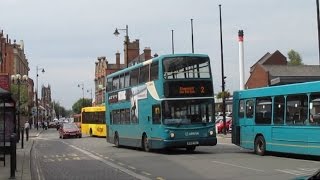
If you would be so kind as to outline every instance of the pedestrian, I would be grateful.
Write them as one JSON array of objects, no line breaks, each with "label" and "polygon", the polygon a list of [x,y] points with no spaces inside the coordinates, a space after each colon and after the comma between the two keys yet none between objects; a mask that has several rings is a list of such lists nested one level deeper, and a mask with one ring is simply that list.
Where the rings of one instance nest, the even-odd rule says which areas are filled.
[{"label": "pedestrian", "polygon": [[28,141],[29,137],[29,131],[30,125],[28,121],[26,121],[24,125],[24,126],[26,133],[26,141]]}]

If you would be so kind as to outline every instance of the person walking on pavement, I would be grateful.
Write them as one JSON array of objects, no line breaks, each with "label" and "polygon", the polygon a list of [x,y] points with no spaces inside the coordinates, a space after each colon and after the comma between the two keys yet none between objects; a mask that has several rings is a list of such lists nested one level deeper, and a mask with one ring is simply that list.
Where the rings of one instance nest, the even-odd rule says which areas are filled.
[{"label": "person walking on pavement", "polygon": [[26,133],[26,141],[28,141],[29,137],[29,131],[30,125],[28,121],[26,121],[24,125],[24,126]]}]

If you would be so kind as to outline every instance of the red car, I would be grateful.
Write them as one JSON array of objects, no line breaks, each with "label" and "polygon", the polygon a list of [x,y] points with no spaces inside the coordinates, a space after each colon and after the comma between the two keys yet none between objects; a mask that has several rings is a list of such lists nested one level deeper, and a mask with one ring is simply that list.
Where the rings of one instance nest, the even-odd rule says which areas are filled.
[{"label": "red car", "polygon": [[[222,133],[224,128],[224,125],[223,120],[224,119],[220,118],[216,121],[216,125],[217,133]],[[226,131],[228,132],[229,129],[232,124],[232,118],[230,117],[226,117]]]},{"label": "red car", "polygon": [[62,139],[69,137],[76,137],[81,138],[82,136],[82,134],[80,130],[77,126],[76,124],[72,123],[65,123],[61,124],[61,125],[59,129],[59,138],[63,138]]}]

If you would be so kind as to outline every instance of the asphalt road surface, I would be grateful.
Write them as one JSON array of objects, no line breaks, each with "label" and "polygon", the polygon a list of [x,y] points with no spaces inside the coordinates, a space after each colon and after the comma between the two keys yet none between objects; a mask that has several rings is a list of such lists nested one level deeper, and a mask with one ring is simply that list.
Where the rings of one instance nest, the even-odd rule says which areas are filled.
[{"label": "asphalt road surface", "polygon": [[167,151],[144,152],[139,149],[123,147],[117,149],[114,145],[107,143],[105,138],[89,137],[66,139],[59,139],[58,132],[54,129],[49,129],[41,134],[35,142],[31,153],[32,173],[33,179],[40,180],[77,180],[106,179],[111,180],[116,179],[155,179],[159,180],[184,179],[184,180],[207,179],[290,179],[311,174],[320,168],[320,162],[308,157],[297,157],[292,155],[274,154],[268,155],[263,157],[255,155],[252,151],[244,150],[234,145],[230,144],[230,139],[218,138],[218,146],[208,147],[197,147],[196,151],[192,153],[188,152],[184,149],[178,149]]}]

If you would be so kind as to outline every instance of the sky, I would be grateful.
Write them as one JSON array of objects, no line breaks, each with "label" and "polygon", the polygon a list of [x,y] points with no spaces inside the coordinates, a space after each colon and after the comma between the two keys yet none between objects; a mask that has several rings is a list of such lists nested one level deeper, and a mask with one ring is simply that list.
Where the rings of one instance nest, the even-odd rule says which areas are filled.
[{"label": "sky", "polygon": [[171,39],[172,29],[174,36],[174,53],[190,53],[192,49],[191,38],[191,19],[193,19],[193,32],[195,53],[209,54],[212,67],[214,88],[215,92],[221,91],[221,59],[219,9],[221,3],[224,71],[226,77],[226,90],[232,92],[239,89],[239,79],[238,30],[244,30],[244,56],[245,82],[248,78],[250,67],[264,55],[268,52],[272,53],[278,49],[285,57],[291,48],[300,53],[304,64],[319,64],[316,0],[280,0],[259,1],[255,0],[159,0],[88,0],[0,0],[0,27],[10,39],[23,40],[30,68],[29,77],[36,81],[36,67],[45,69],[45,73],[39,72],[38,86],[51,84],[52,99],[58,102],[67,109],[71,109],[73,104],[82,97],[82,90],[77,84],[84,84],[84,98],[90,98],[90,92],[91,88],[94,96],[94,78],[95,62],[99,56],[105,56],[110,63],[115,63],[115,53],[119,50],[123,63],[123,51],[124,31],[117,37],[113,35],[115,28],[124,28],[128,25],[130,40],[140,39],[140,52],[146,47],[150,47],[153,54],[172,54]]}]

